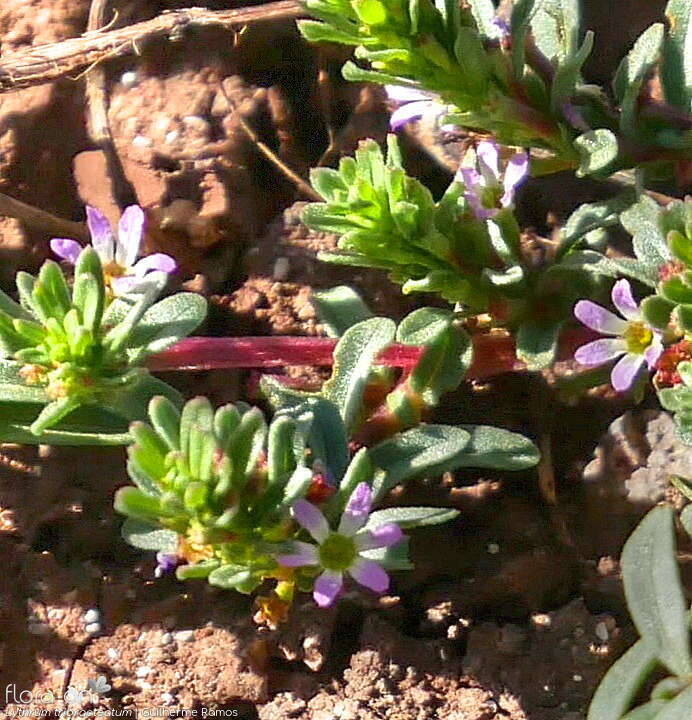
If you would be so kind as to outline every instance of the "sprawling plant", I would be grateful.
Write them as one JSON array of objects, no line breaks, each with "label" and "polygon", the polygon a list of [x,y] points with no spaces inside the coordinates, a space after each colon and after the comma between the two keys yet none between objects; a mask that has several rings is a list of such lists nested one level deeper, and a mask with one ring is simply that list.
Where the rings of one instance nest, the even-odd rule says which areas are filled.
[{"label": "sprawling plant", "polygon": [[[166,397],[153,398],[149,408],[150,423],[132,423],[128,470],[135,485],[117,491],[115,508],[127,516],[122,533],[133,546],[158,552],[158,574],[174,569],[180,579],[206,577],[211,584],[248,593],[262,586],[271,592],[259,598],[261,618],[273,623],[282,617],[296,589],[312,590],[317,604],[325,606],[335,601],[347,577],[374,591],[383,593],[390,585],[386,571],[410,568],[403,530],[447,521],[458,515],[454,509],[422,507],[392,507],[377,509],[392,488],[411,479],[465,466],[523,469],[537,463],[538,451],[528,439],[504,430],[483,426],[449,426],[420,423],[420,407],[431,402],[460,364],[460,354],[448,335],[452,329],[427,314],[429,340],[421,362],[405,381],[372,373],[374,358],[396,338],[396,325],[386,318],[368,318],[348,328],[337,344],[333,374],[319,393],[298,392],[267,376],[262,384],[275,412],[269,424],[260,410],[243,404],[227,405],[214,411],[206,398],[191,399],[180,412]],[[349,312],[332,312],[332,323],[347,322],[364,309],[351,303]],[[401,324],[408,338],[425,333],[415,316]],[[334,310],[334,295],[321,301]],[[374,433],[373,416],[379,418]]]},{"label": "sprawling plant", "polygon": [[20,303],[0,291],[0,406],[2,410],[0,437],[3,441],[65,443],[119,444],[127,442],[128,422],[145,417],[148,402],[154,395],[165,395],[178,405],[183,402],[177,391],[150,375],[144,366],[146,357],[168,347],[195,329],[206,316],[206,301],[193,293],[180,293],[156,302],[175,263],[166,255],[147,256],[135,264],[143,229],[143,212],[134,205],[123,216],[118,237],[113,239],[104,216],[89,207],[93,246],[82,248],[73,240],[57,239],[51,244],[59,255],[74,264],[73,277],[68,280],[56,261],[46,260],[37,277],[19,271],[16,280]]},{"label": "sprawling plant", "polygon": [[[641,637],[609,670],[603,679],[590,706],[588,720],[687,720],[692,706],[692,655],[690,649],[692,611],[687,607],[675,553],[674,511],[663,506],[650,511],[627,541],[621,559],[625,591],[630,612]],[[648,701],[631,709],[645,682],[662,669],[667,675],[654,684]],[[692,504],[682,512],[681,521],[692,538]]]}]

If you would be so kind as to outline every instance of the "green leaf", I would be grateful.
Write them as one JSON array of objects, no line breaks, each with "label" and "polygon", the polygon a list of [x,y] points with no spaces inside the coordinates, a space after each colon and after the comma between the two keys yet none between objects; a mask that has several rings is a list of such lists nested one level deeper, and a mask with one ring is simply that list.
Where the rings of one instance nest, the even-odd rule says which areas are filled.
[{"label": "green leaf", "polygon": [[680,520],[688,535],[692,538],[692,504],[688,504],[683,510],[680,516]]},{"label": "green leaf", "polygon": [[659,295],[645,297],[640,306],[643,316],[647,323],[656,328],[663,330],[668,326],[675,305]]},{"label": "green leaf", "polygon": [[676,230],[671,230],[667,236],[667,241],[672,253],[676,258],[684,263],[689,267],[692,267],[692,240]]},{"label": "green leaf", "polygon": [[39,274],[38,283],[42,286],[51,305],[51,309],[52,315],[58,319],[62,319],[71,307],[71,299],[68,287],[59,265],[55,262],[51,260],[46,260],[42,266]]},{"label": "green leaf", "polygon": [[434,475],[456,468],[455,462],[469,442],[470,433],[458,427],[442,425],[422,425],[397,435],[377,445],[370,450],[370,458],[375,466],[385,471],[385,476],[382,482],[377,484],[375,496],[378,500],[391,488],[411,478],[425,474]]},{"label": "green leaf", "polygon": [[688,112],[692,112],[692,4],[687,0],[669,0],[665,11],[670,28],[664,42],[663,53],[663,64],[661,70],[661,77],[667,101],[671,104],[679,107]]},{"label": "green leaf", "polygon": [[331,27],[325,23],[309,20],[302,20],[297,23],[300,32],[307,41],[315,43],[320,42],[330,42],[351,45],[357,45],[360,39],[357,33],[350,33]]},{"label": "green leaf", "polygon": [[125,520],[122,526],[121,533],[123,538],[126,542],[134,547],[144,550],[168,553],[176,553],[178,546],[179,535],[173,531],[128,517]]},{"label": "green leaf", "polygon": [[453,313],[442,309],[430,308],[420,308],[405,317],[397,329],[396,340],[402,344],[426,347],[424,353],[411,374],[408,382],[414,391],[421,394],[426,404],[430,406],[436,405],[443,394],[458,388],[472,360],[473,350],[470,338],[464,330],[455,326]]},{"label": "green leaf", "polygon": [[0,362],[0,402],[31,403],[47,403],[49,399],[44,388],[39,386],[31,386],[24,384],[24,381],[19,372],[23,364],[8,360],[1,359]]},{"label": "green leaf", "polygon": [[559,334],[563,323],[556,323],[548,325],[526,322],[519,327],[516,337],[517,353],[518,358],[527,364],[527,370],[534,371],[549,368],[555,359]]},{"label": "green leaf", "polygon": [[362,405],[363,392],[369,376],[371,368],[378,354],[394,340],[396,324],[388,318],[371,318],[348,329],[338,343],[334,351],[334,365],[331,378],[324,384],[322,394],[337,406],[347,430],[352,430],[358,420]]},{"label": "green leaf", "polygon": [[393,546],[363,551],[360,554],[365,557],[376,562],[386,569],[392,571],[410,570],[415,568],[409,559],[409,537],[404,537],[400,542]]},{"label": "green leaf", "polygon": [[470,0],[469,4],[478,29],[481,34],[487,38],[496,39],[501,35],[501,30],[493,21],[495,18],[495,8],[492,0]]},{"label": "green leaf", "polygon": [[294,439],[297,424],[292,418],[285,416],[276,416],[269,426],[267,459],[268,473],[268,487],[281,486],[285,484],[295,469],[297,464],[296,458],[294,454]]},{"label": "green leaf", "polygon": [[285,486],[282,501],[278,504],[277,511],[284,510],[292,505],[296,500],[305,496],[312,482],[313,474],[311,469],[300,464],[295,470]]},{"label": "green leaf", "polygon": [[367,448],[360,448],[353,457],[342,479],[334,496],[330,499],[325,508],[326,517],[338,517],[340,516],[356,486],[364,482],[370,485],[372,484],[374,469],[373,464],[370,458]]},{"label": "green leaf", "polygon": [[667,705],[667,701],[657,700],[653,700],[642,705],[633,710],[623,717],[622,720],[655,720],[656,718],[660,718],[659,711],[663,709]]},{"label": "green leaf", "polygon": [[158,497],[152,496],[143,492],[139,489],[131,486],[127,486],[118,489],[115,494],[114,501],[114,507],[116,511],[124,515],[150,523],[160,518],[171,514],[163,506]]},{"label": "green leaf", "polygon": [[540,458],[540,454],[536,446],[527,438],[522,435],[496,427],[479,425],[462,425],[461,427],[470,433],[470,440],[460,455],[454,458],[453,463],[455,468],[466,467],[489,468],[505,470],[522,470],[535,466]]},{"label": "green leaf", "polygon": [[589,707],[587,720],[621,720],[622,716],[631,706],[639,690],[658,663],[655,653],[644,640],[639,640],[611,666],[599,685]]},{"label": "green leaf", "polygon": [[222,565],[211,572],[208,577],[208,581],[211,585],[226,589],[233,589],[242,592],[248,592],[240,589],[245,587],[251,578],[251,571],[242,566],[234,565]]},{"label": "green leaf", "polygon": [[587,31],[582,44],[578,51],[568,56],[565,61],[558,66],[551,89],[551,106],[554,112],[559,112],[564,102],[568,101],[573,95],[580,77],[581,70],[593,48],[594,36],[593,31]]},{"label": "green leaf", "polygon": [[666,238],[660,227],[661,218],[663,210],[656,201],[644,194],[637,203],[621,214],[621,223],[633,237],[633,246],[636,257],[648,266],[653,266],[657,269],[672,258]]},{"label": "green leaf", "polygon": [[65,397],[53,401],[45,405],[30,427],[31,432],[36,435],[41,435],[46,430],[55,425],[68,415],[80,405],[80,400],[74,397]]},{"label": "green leaf", "polygon": [[664,708],[655,715],[655,720],[689,720],[690,714],[690,708],[692,708],[692,685],[689,685],[686,689],[666,704]]},{"label": "green leaf", "polygon": [[512,60],[514,72],[517,79],[521,79],[524,75],[525,55],[525,44],[527,35],[530,29],[530,24],[535,10],[536,0],[517,0],[512,4],[511,25],[512,49]]},{"label": "green leaf", "polygon": [[576,174],[580,177],[592,174],[605,173],[617,157],[618,153],[618,141],[613,132],[604,128],[600,128],[583,133],[574,140],[574,144],[580,156],[580,164]]},{"label": "green leaf", "polygon": [[356,291],[347,286],[338,286],[327,290],[314,291],[311,296],[311,302],[315,308],[321,322],[325,325],[329,337],[340,337],[353,325],[373,317],[372,313]]},{"label": "green leaf", "polygon": [[151,286],[139,295],[127,312],[124,318],[116,325],[109,330],[104,339],[104,344],[111,352],[115,352],[127,346],[129,340],[131,335],[141,320],[147,310],[154,301],[159,292],[158,287]]},{"label": "green leaf", "polygon": [[579,0],[543,0],[536,9],[531,22],[532,33],[537,46],[542,53],[550,60],[559,64],[572,54],[577,47],[580,24]]},{"label": "green leaf", "polygon": [[0,312],[3,312],[13,318],[28,320],[32,320],[31,314],[26,311],[25,308],[20,305],[7,295],[4,291],[0,290]]},{"label": "green leaf", "polygon": [[220,566],[220,561],[213,559],[208,559],[197,563],[193,564],[179,566],[176,570],[176,577],[178,580],[201,579],[209,578],[210,573]]},{"label": "green leaf", "polygon": [[447,508],[423,507],[393,507],[375,511],[370,515],[364,528],[372,530],[386,523],[395,523],[403,529],[435,525],[444,523],[454,519],[460,515],[458,510]]},{"label": "green leaf", "polygon": [[137,361],[147,355],[163,351],[191,333],[204,321],[207,311],[207,302],[202,296],[195,293],[182,292],[168,297],[156,303],[143,314],[127,341],[127,347],[139,349]]},{"label": "green leaf", "polygon": [[232,466],[232,472],[229,479],[230,486],[220,482],[215,489],[215,498],[222,499],[231,490],[242,490],[251,474],[254,470],[264,446],[267,430],[266,422],[262,413],[258,408],[252,408],[243,415],[237,429],[234,433],[227,454],[233,459]]},{"label": "green leaf", "polygon": [[168,449],[172,451],[176,451],[180,450],[180,424],[181,414],[177,407],[167,398],[163,396],[156,396],[151,399],[148,409],[148,413],[154,428]]},{"label": "green leaf", "polygon": [[662,663],[672,672],[679,675],[692,673],[692,660],[690,656],[690,643],[685,603],[675,551],[674,514],[670,507],[657,507],[648,513],[632,534],[625,545],[622,555],[623,580],[629,611],[640,634]]}]

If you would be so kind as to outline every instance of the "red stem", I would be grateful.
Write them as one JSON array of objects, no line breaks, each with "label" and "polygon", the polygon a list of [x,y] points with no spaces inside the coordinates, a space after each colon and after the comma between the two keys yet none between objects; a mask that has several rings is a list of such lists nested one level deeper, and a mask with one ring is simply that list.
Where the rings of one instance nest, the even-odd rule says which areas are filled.
[{"label": "red stem", "polygon": [[[269,336],[265,337],[195,337],[184,339],[169,349],[150,358],[148,364],[150,370],[157,372],[170,371],[245,368],[276,368],[290,365],[329,366],[333,363],[333,351],[336,341],[332,339],[288,336]],[[509,334],[494,333],[472,335],[474,347],[474,361],[466,377],[470,379],[482,379],[505,372],[525,370],[525,365],[516,358],[514,339]],[[422,352],[422,347],[394,344],[382,351],[376,360],[378,364],[410,370],[417,364]],[[575,328],[567,331],[561,336],[557,360],[565,360],[572,356],[576,348],[592,339],[595,335],[584,328]]]}]

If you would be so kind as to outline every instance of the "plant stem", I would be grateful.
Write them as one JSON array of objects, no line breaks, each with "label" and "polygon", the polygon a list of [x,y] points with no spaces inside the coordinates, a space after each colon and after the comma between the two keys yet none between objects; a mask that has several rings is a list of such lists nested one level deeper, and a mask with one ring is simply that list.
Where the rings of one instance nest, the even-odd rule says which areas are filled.
[{"label": "plant stem", "polygon": [[[155,372],[253,368],[275,368],[289,365],[330,366],[333,362],[333,350],[336,343],[334,339],[284,336],[271,337],[231,337],[223,338],[193,337],[182,340],[171,348],[150,358],[148,363],[149,369]],[[514,339],[509,334],[501,333],[472,335],[474,347],[474,361],[467,374],[467,379],[482,379],[506,372],[525,370],[525,365],[516,358]],[[416,365],[422,353],[422,347],[394,344],[383,351],[377,358],[378,364],[410,370]],[[594,337],[588,330],[577,328],[563,333],[558,353],[558,360],[565,360],[572,356],[576,348]]]}]

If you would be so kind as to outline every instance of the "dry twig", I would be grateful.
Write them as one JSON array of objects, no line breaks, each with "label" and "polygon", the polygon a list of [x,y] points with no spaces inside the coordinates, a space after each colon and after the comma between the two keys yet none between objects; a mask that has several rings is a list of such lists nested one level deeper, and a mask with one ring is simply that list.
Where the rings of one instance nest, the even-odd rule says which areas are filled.
[{"label": "dry twig", "polygon": [[11,53],[0,58],[0,93],[53,81],[93,66],[108,59],[137,53],[142,42],[155,36],[167,36],[173,40],[184,32],[185,28],[191,26],[216,26],[236,28],[252,23],[285,18],[293,18],[304,15],[305,11],[298,0],[280,0],[262,5],[217,11],[212,11],[202,8],[186,8],[165,13],[150,20],[117,29],[88,32],[80,37],[33,47]]},{"label": "dry twig", "polygon": [[16,218],[30,227],[47,232],[57,237],[63,237],[86,241],[89,241],[89,234],[85,224],[62,219],[42,210],[26,204],[0,193],[0,216],[4,216]]}]

